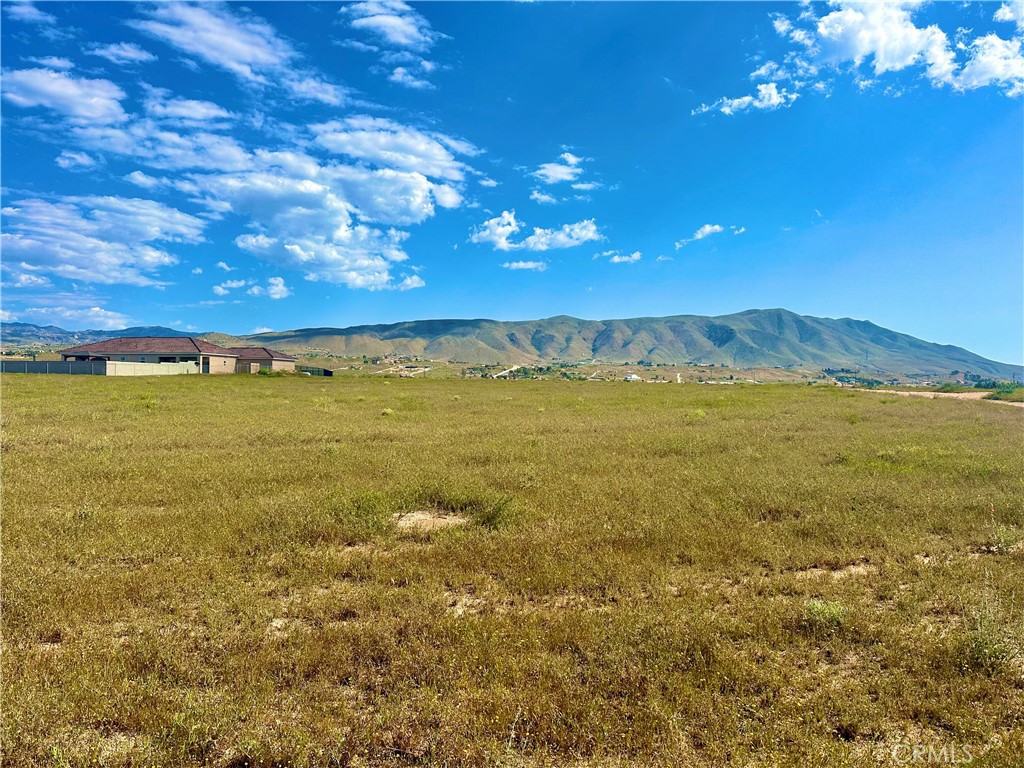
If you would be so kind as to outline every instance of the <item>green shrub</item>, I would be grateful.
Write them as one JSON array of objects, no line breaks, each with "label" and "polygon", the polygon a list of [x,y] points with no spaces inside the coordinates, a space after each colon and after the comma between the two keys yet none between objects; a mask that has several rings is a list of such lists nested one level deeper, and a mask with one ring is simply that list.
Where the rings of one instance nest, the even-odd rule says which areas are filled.
[{"label": "green shrub", "polygon": [[841,631],[848,616],[846,608],[838,602],[830,602],[819,599],[811,599],[805,603],[800,626],[809,634],[816,636],[828,636],[837,634]]}]

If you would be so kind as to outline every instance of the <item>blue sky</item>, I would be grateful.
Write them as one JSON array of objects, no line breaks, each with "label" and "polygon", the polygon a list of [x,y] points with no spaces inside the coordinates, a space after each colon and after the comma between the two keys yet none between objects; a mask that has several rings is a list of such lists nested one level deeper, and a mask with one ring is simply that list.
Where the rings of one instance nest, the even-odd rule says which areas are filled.
[{"label": "blue sky", "polygon": [[373,0],[349,4],[2,3],[3,318],[73,328],[116,328],[138,323],[237,333],[447,317],[534,318],[562,314],[591,318],[729,313],[755,307],[784,307],[804,314],[865,319],[933,341],[957,344],[1001,361],[1024,363],[1024,55],[1024,4],[1016,3],[424,3]]}]

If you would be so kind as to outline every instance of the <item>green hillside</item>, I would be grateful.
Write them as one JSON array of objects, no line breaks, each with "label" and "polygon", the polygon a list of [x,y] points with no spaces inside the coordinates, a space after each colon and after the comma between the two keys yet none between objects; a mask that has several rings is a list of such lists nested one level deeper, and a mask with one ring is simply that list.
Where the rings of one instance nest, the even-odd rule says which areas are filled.
[{"label": "green hillside", "polygon": [[483,319],[457,320],[431,320],[340,328],[311,328],[247,336],[246,342],[263,344],[294,353],[311,348],[326,349],[343,356],[397,354],[476,363],[601,360],[606,362],[699,363],[743,367],[788,366],[811,368],[851,368],[882,373],[946,374],[956,369],[1007,379],[1022,375],[1021,367],[992,361],[958,347],[931,343],[860,320],[819,318],[798,315],[785,309],[751,310],[717,317],[691,315],[599,321],[560,316],[532,321],[505,322]]}]

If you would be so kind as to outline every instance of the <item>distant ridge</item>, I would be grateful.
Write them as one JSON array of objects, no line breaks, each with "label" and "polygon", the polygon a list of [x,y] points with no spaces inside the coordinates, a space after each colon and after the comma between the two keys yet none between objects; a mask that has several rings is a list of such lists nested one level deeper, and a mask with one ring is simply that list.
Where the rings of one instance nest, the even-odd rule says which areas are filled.
[{"label": "distant ridge", "polygon": [[[848,368],[867,372],[947,375],[955,369],[1003,379],[1024,378],[1024,367],[990,360],[959,347],[928,342],[860,320],[805,317],[784,309],[756,309],[715,317],[697,315],[593,321],[563,315],[540,320],[507,322],[484,319],[438,319],[342,328],[322,327],[231,337],[219,334],[215,337],[237,339],[239,344],[263,345],[294,354],[320,349],[344,356],[396,354],[471,363],[566,361],[571,362],[595,360],[613,363],[698,363],[745,367]],[[40,343],[65,343],[58,335],[65,332],[67,343],[85,343],[87,334],[103,334],[93,340],[128,335],[190,335],[165,328],[134,328],[121,331],[82,331],[73,334],[51,326],[44,328],[21,323],[3,323],[2,332],[5,343],[16,343],[16,335],[27,339],[31,328],[53,340]]]},{"label": "distant ridge", "polygon": [[179,337],[198,336],[202,334],[181,331],[161,326],[139,326],[116,330],[92,330],[70,331],[54,326],[40,326],[28,323],[12,322],[0,323],[0,341],[6,344],[58,344],[75,345],[121,337]]}]

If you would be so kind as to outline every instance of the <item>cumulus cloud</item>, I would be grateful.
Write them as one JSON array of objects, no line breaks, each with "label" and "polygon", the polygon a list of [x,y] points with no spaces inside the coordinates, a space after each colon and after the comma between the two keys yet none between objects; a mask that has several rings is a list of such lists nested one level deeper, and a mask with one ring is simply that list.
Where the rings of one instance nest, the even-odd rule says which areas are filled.
[{"label": "cumulus cloud", "polygon": [[104,309],[96,306],[87,308],[61,307],[31,307],[21,310],[20,314],[28,320],[38,323],[62,327],[73,330],[88,329],[99,329],[108,330],[126,328],[131,322],[131,318],[124,314]]},{"label": "cumulus cloud", "polygon": [[388,78],[392,82],[407,87],[418,90],[430,90],[436,88],[432,83],[415,75],[406,67],[396,67]]},{"label": "cumulus cloud", "polygon": [[398,291],[405,291],[423,287],[426,285],[425,281],[419,276],[414,274],[414,275],[405,276],[395,287]]},{"label": "cumulus cloud", "polygon": [[55,159],[55,163],[61,168],[69,170],[90,168],[96,166],[96,160],[86,153],[67,150],[62,150],[59,156]]},{"label": "cumulus cloud", "polygon": [[189,132],[176,131],[152,119],[145,118],[136,120],[125,126],[103,126],[99,125],[75,127],[72,132],[79,145],[92,150],[132,158],[152,167],[169,170],[196,169],[216,171],[234,171],[250,167],[252,160],[250,153],[233,137],[204,130]]},{"label": "cumulus cloud", "polygon": [[255,16],[235,12],[227,6],[210,4],[164,3],[149,8],[146,19],[130,21],[129,25],[193,57],[231,73],[244,82],[258,86],[280,85],[296,97],[311,101],[319,101],[336,107],[345,101],[345,90],[325,80],[320,74],[299,65],[300,56],[289,42],[280,37],[271,25]]},{"label": "cumulus cloud", "polygon": [[641,251],[634,251],[633,253],[626,255],[618,253],[612,256],[609,260],[610,263],[637,263],[642,257]]},{"label": "cumulus cloud", "polygon": [[564,152],[556,162],[545,163],[540,165],[531,175],[546,184],[554,184],[562,182],[574,182],[581,175],[583,158],[576,156],[569,152]]},{"label": "cumulus cloud", "polygon": [[998,21],[1015,23],[1019,31],[1024,31],[1024,3],[1019,0],[1011,0],[1011,2],[1003,3],[995,13],[993,19]]},{"label": "cumulus cloud", "polygon": [[480,153],[473,145],[437,132],[422,131],[389,119],[366,116],[353,116],[346,119],[310,126],[316,137],[316,143],[332,152],[386,167],[420,173],[426,176],[456,181],[462,181],[469,166],[455,158],[457,154],[472,156]]},{"label": "cumulus cloud", "polygon": [[690,112],[694,115],[715,111],[730,115],[749,110],[773,110],[783,107],[788,107],[798,98],[798,94],[789,92],[785,88],[779,89],[777,82],[757,84],[757,95],[749,95],[733,98],[724,97],[710,104],[702,104]]},{"label": "cumulus cloud", "polygon": [[511,270],[520,270],[537,271],[541,272],[546,271],[548,266],[546,262],[536,261],[513,261],[509,262],[506,262],[501,265],[503,268]]},{"label": "cumulus cloud", "polygon": [[214,265],[220,269],[227,272],[234,271],[236,268],[228,265],[225,261],[219,261]]},{"label": "cumulus cloud", "polygon": [[[40,65],[48,69],[63,70],[71,69],[75,66],[72,61],[64,57],[49,56],[43,57],[27,57],[27,60]],[[9,7],[8,5],[3,5],[5,9]]]},{"label": "cumulus cloud", "polygon": [[714,234],[720,233],[724,231],[724,227],[717,224],[704,224],[697,230],[693,234],[690,238],[684,239],[676,242],[675,247],[677,250],[692,242],[698,241]]},{"label": "cumulus cloud", "polygon": [[127,65],[151,62],[157,60],[156,56],[138,45],[130,42],[123,42],[90,48],[89,53],[106,59],[118,65]]},{"label": "cumulus cloud", "polygon": [[283,277],[272,277],[267,280],[267,294],[270,298],[275,300],[285,298],[291,295],[291,291],[286,285]]},{"label": "cumulus cloud", "polygon": [[[758,86],[757,95],[720,99],[692,110],[694,115],[716,110],[728,115],[754,110],[771,110],[790,106],[803,92],[829,93],[834,76],[849,73],[860,91],[871,89],[883,75],[917,69],[936,88],[948,87],[961,92],[987,87],[1001,88],[1010,97],[1024,96],[1024,56],[1021,51],[1024,40],[1024,3],[1014,1],[1001,4],[992,17],[996,21],[1015,23],[1017,35],[1008,39],[990,32],[970,39],[971,29],[956,29],[955,46],[938,24],[919,25],[914,18],[927,4],[913,0],[898,0],[891,2],[864,2],[860,0],[833,0],[820,18],[808,4],[796,19],[773,13],[774,31],[796,47],[785,54],[782,62],[766,61],[750,74],[752,80],[770,80]],[[899,85],[888,84],[882,92],[896,97],[904,92]],[[778,85],[784,81],[790,85],[789,90]]]},{"label": "cumulus cloud", "polygon": [[216,295],[223,296],[228,294],[231,290],[243,287],[247,284],[247,280],[229,280],[213,286],[212,290]]},{"label": "cumulus cloud", "polygon": [[143,105],[146,112],[155,119],[166,120],[179,125],[199,127],[233,118],[233,114],[219,105],[208,101],[178,98],[172,96],[170,91],[147,86]]},{"label": "cumulus cloud", "polygon": [[75,126],[101,126],[122,122],[128,118],[120,103],[126,96],[122,89],[108,80],[98,79],[76,78],[64,72],[36,68],[3,72],[3,98],[20,107],[45,107],[63,115]]},{"label": "cumulus cloud", "polygon": [[573,247],[589,242],[603,239],[593,219],[563,225],[557,229],[534,228],[533,233],[518,243],[513,242],[509,239],[519,232],[523,225],[517,221],[514,210],[504,212],[498,216],[486,221],[471,233],[470,242],[484,244],[491,244],[495,250],[507,251],[520,249],[534,251],[542,251]]},{"label": "cumulus cloud", "polygon": [[546,193],[536,189],[531,190],[530,199],[542,204],[558,204],[558,199]]},{"label": "cumulus cloud", "polygon": [[21,200],[1,210],[6,223],[2,237],[5,259],[26,260],[40,271],[79,281],[111,284],[160,285],[154,275],[163,267],[177,263],[177,258],[151,243],[197,243],[202,241],[205,223],[198,218],[153,201],[133,198],[88,196],[62,198],[57,202],[34,199]]},{"label": "cumulus cloud", "polygon": [[351,28],[367,32],[375,36],[382,44],[417,51],[425,51],[432,47],[439,36],[424,17],[405,3],[398,0],[369,0],[371,1],[353,3],[342,7],[340,13],[349,18]]},{"label": "cumulus cloud", "polygon": [[31,2],[27,0],[16,0],[12,2],[3,3],[3,10],[9,19],[26,23],[45,24],[56,24],[56,17],[39,9]]}]

